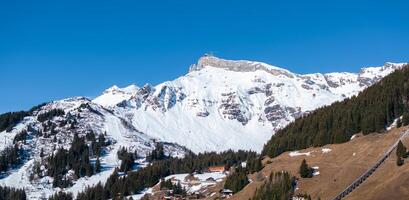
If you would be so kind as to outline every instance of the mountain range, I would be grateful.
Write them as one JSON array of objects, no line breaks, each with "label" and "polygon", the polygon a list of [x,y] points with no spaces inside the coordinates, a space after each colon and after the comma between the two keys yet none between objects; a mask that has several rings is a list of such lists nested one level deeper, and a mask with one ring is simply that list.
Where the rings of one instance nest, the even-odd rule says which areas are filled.
[{"label": "mountain range", "polygon": [[109,88],[96,98],[92,102],[112,111],[116,115],[128,120],[138,130],[160,140],[179,144],[186,147],[194,152],[233,150],[242,149],[260,151],[264,143],[270,138],[273,133],[298,117],[315,109],[357,94],[361,91],[395,70],[403,66],[403,63],[387,63],[383,66],[362,68],[358,73],[350,73],[346,72],[321,74],[299,74],[291,72],[285,69],[259,62],[241,60],[237,61],[221,59],[213,56],[203,56],[194,64],[190,67],[187,74],[172,81],[167,81],[156,86],[146,85],[140,87],[133,85],[122,88],[115,86]]},{"label": "mountain range", "polygon": [[[76,97],[50,102],[35,109],[20,122],[10,128],[0,133],[0,150],[3,151],[17,142],[24,151],[23,164],[18,168],[3,174],[0,184],[13,187],[24,186],[29,197],[35,199],[49,196],[59,189],[52,186],[53,178],[46,175],[48,169],[41,155],[54,155],[62,148],[69,149],[75,134],[86,136],[92,133],[105,135],[107,142],[106,150],[100,160],[104,170],[94,175],[79,178],[65,191],[76,193],[86,186],[95,184],[100,181],[104,182],[121,162],[117,157],[117,152],[124,146],[131,152],[136,151],[139,155],[146,156],[159,144],[163,145],[165,154],[174,157],[181,157],[190,151],[195,153],[215,151],[219,152],[230,149],[235,150],[251,150],[259,152],[274,133],[294,120],[315,109],[355,95],[397,69],[403,67],[405,63],[387,63],[383,66],[362,68],[358,73],[340,72],[321,74],[297,74],[284,69],[260,62],[240,60],[236,61],[205,55],[199,59],[197,63],[190,66],[188,73],[174,80],[164,82],[155,86],[147,84],[141,87],[133,85],[122,88],[115,86],[108,88],[99,96],[93,99],[82,97]],[[14,138],[25,132],[25,141],[20,142]],[[141,167],[147,165],[146,160],[137,160]],[[96,162],[94,157],[90,162]],[[49,116],[45,119],[40,116]]]}]

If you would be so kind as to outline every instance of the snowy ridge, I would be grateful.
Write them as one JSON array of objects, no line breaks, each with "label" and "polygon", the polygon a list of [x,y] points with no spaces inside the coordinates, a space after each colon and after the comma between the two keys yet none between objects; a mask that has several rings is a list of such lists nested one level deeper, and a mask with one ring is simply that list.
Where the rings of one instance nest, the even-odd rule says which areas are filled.
[{"label": "snowy ridge", "polygon": [[96,103],[107,107],[113,106],[125,100],[129,99],[133,96],[135,96],[139,88],[135,85],[133,84],[124,88],[119,88],[119,87],[115,85],[109,88],[103,92],[104,93],[92,101]]},{"label": "snowy ridge", "polygon": [[92,101],[110,109],[117,115],[127,119],[138,129],[151,136],[160,140],[172,142],[182,145],[195,152],[247,149],[260,151],[265,141],[267,141],[275,131],[283,127],[296,118],[319,107],[353,96],[395,70],[403,67],[404,63],[386,63],[385,66],[364,68],[358,73],[350,73],[346,72],[321,74],[297,74],[281,68],[263,63],[243,60],[233,61],[205,55],[189,68],[189,73],[174,80],[165,82],[154,86],[146,85],[141,88],[133,95],[127,96],[104,93]]}]

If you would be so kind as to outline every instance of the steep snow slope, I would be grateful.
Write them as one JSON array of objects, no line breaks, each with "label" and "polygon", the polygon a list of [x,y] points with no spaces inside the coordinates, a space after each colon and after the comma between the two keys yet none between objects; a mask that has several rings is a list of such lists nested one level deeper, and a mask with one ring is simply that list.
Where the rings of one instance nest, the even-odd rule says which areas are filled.
[{"label": "steep snow slope", "polygon": [[[28,138],[24,141],[16,142],[24,151],[23,165],[3,175],[0,181],[1,185],[18,188],[25,188],[29,199],[37,199],[46,198],[58,191],[63,189],[52,187],[53,178],[47,175],[46,157],[55,153],[59,148],[69,149],[73,140],[73,134],[78,133],[80,137],[84,137],[87,133],[92,132],[97,135],[104,134],[108,144],[104,149],[104,153],[101,158],[102,171],[90,177],[83,177],[73,181],[73,186],[64,189],[64,191],[72,192],[75,195],[86,187],[100,182],[104,183],[112,173],[114,169],[120,165],[120,161],[117,157],[117,153],[120,148],[125,147],[132,152],[137,151],[139,155],[143,156],[155,148],[156,141],[151,137],[141,132],[125,120],[99,105],[94,103],[87,99],[82,97],[76,97],[53,102],[43,106],[31,116],[26,117],[22,122],[15,126],[11,132],[4,131],[0,133],[4,141],[0,144],[1,151],[7,146],[13,145],[13,140],[16,135],[25,129],[28,133]],[[39,114],[48,112],[53,109],[60,109],[64,110],[65,114],[61,116],[56,116],[51,119],[41,122],[37,119]],[[184,148],[171,144],[166,143],[164,147],[168,155],[175,156],[181,156],[185,152]],[[41,164],[40,172],[34,172],[37,165]],[[40,153],[42,150],[45,157],[41,158]],[[143,159],[138,161],[141,164],[145,164]],[[95,156],[90,160],[95,163]]]},{"label": "steep snow slope", "polygon": [[400,67],[404,64],[388,63],[381,67],[364,68],[358,73],[349,73],[307,74],[303,75],[294,73],[284,69],[259,62],[226,60],[211,56],[204,56],[199,59],[198,63],[191,66],[188,74],[172,81],[168,81],[155,86],[146,85],[129,93],[127,88],[121,89],[116,87],[114,91],[109,89],[93,101],[111,110],[117,115],[128,120],[139,130],[155,138],[165,141],[173,142],[185,146],[195,152],[212,151],[221,151],[229,149],[249,149],[260,151],[265,141],[269,139],[273,133],[304,113],[357,94],[364,89]]}]

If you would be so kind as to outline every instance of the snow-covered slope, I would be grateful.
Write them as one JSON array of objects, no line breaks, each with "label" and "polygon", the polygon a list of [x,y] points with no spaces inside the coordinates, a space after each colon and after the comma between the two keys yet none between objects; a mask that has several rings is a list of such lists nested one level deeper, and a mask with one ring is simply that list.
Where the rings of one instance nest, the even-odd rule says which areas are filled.
[{"label": "snow-covered slope", "polygon": [[202,56],[198,62],[190,67],[189,73],[175,80],[162,83],[155,86],[146,85],[138,89],[134,86],[121,89],[115,86],[107,90],[92,102],[102,105],[117,115],[127,120],[135,127],[150,136],[165,141],[173,142],[182,145],[195,152],[212,151],[221,151],[229,149],[251,149],[259,152],[263,145],[275,131],[283,127],[296,118],[307,112],[357,94],[364,89],[405,64],[386,63],[383,67],[374,67],[364,68],[358,73],[347,73],[307,74],[303,75],[294,73],[284,69],[259,62],[226,60],[211,56]]},{"label": "snow-covered slope", "polygon": [[[143,156],[155,148],[156,140],[138,130],[124,119],[101,106],[83,97],[76,97],[49,103],[34,111],[33,115],[25,117],[24,120],[14,127],[11,132],[4,131],[0,133],[2,141],[0,144],[0,150],[4,149],[8,146],[15,144],[19,145],[24,151],[23,164],[17,168],[10,171],[5,174],[1,174],[0,185],[18,188],[25,188],[29,199],[40,199],[47,198],[56,192],[62,189],[52,187],[53,178],[47,175],[47,170],[46,161],[47,157],[57,152],[60,148],[69,149],[73,140],[75,132],[81,137],[91,132],[97,135],[104,134],[108,144],[104,149],[104,153],[100,159],[102,168],[101,172],[89,177],[87,176],[73,180],[73,186],[63,189],[76,195],[78,191],[83,191],[86,186],[94,185],[101,181],[103,184],[112,173],[114,169],[120,165],[120,161],[117,157],[117,153],[120,148],[125,147],[131,152],[137,151],[139,155]],[[175,156],[183,156],[185,149],[175,144],[165,143],[164,148],[168,155]],[[64,114],[45,121],[39,121],[38,116],[43,113],[46,113],[54,109],[59,109],[64,110]],[[13,142],[14,137],[22,131],[27,131],[28,135],[26,140],[23,141]],[[35,165],[40,165],[40,173]],[[95,163],[95,156],[90,160]],[[143,165],[143,160],[138,161]],[[40,157],[41,151],[44,157]]]},{"label": "snow-covered slope", "polygon": [[135,95],[139,88],[135,85],[133,85],[133,84],[129,86],[124,88],[119,88],[115,85],[109,88],[103,92],[104,93],[92,101],[103,106],[107,106],[107,107],[115,105],[123,101],[124,100],[130,99],[131,97]]}]

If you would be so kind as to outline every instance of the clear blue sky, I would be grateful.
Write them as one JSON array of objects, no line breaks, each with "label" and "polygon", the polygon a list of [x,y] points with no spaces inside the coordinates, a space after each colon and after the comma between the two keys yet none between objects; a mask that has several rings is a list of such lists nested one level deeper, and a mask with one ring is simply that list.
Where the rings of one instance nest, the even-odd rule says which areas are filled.
[{"label": "clear blue sky", "polygon": [[46,1],[0,1],[0,113],[28,108],[42,102],[73,96],[96,96],[106,88],[114,84],[122,86],[132,83],[139,85],[146,83],[156,84],[185,74],[190,64],[194,63],[205,52],[214,52],[218,56],[230,59],[246,59],[262,61],[300,73],[340,71],[357,71],[360,67],[370,65],[381,65],[386,61],[400,62],[409,61],[409,1],[345,1],[256,1],[222,0],[194,1],[190,0],[156,1],[106,1],[102,0],[94,1],[56,0]]}]

